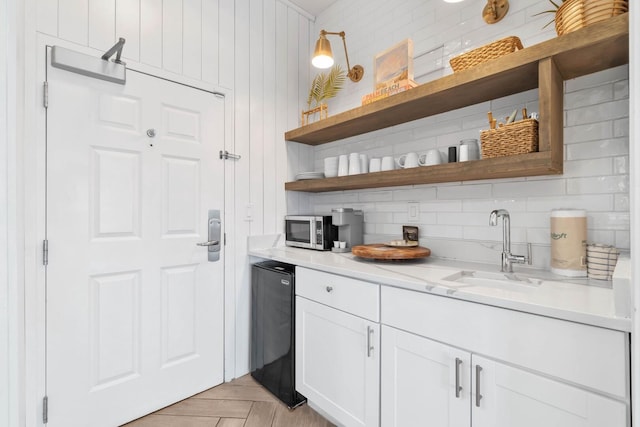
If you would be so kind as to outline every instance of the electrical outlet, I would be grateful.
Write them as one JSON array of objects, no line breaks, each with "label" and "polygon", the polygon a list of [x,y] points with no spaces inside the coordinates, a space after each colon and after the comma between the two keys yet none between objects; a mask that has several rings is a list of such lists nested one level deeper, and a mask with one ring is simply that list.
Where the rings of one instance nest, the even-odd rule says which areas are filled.
[{"label": "electrical outlet", "polygon": [[408,222],[412,223],[416,223],[420,222],[420,203],[418,202],[408,202],[407,205]]}]

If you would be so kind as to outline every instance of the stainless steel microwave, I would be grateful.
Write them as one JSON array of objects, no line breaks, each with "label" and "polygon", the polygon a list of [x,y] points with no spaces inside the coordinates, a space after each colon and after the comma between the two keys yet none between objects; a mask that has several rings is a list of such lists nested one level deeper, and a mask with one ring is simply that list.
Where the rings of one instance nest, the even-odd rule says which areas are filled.
[{"label": "stainless steel microwave", "polygon": [[299,215],[289,215],[285,217],[285,245],[290,246],[318,250],[330,250],[337,235],[336,228],[332,224],[332,215],[311,216]]}]

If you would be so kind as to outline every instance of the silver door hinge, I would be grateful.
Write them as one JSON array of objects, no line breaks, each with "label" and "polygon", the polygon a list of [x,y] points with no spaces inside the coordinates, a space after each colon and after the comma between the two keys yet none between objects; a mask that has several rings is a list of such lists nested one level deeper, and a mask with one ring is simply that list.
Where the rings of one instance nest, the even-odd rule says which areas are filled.
[{"label": "silver door hinge", "polygon": [[226,246],[227,239],[226,232],[224,234],[224,245]]},{"label": "silver door hinge", "polygon": [[48,83],[46,80],[43,84],[43,105],[45,109],[48,108],[49,99],[48,88]]},{"label": "silver door hinge", "polygon": [[48,244],[48,240],[44,239],[46,240],[43,240],[43,245],[42,249],[43,251],[43,265],[48,265],[48,257],[49,251]]},{"label": "silver door hinge", "polygon": [[44,396],[43,399],[43,423],[46,424],[48,423],[48,396]]}]

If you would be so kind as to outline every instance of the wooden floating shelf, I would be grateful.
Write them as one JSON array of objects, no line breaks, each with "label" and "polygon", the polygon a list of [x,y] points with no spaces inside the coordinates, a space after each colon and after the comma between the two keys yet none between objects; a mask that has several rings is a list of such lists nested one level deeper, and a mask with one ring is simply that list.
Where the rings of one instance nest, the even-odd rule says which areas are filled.
[{"label": "wooden floating shelf", "polygon": [[314,192],[333,191],[474,180],[560,174],[563,170],[563,81],[629,63],[628,14],[624,14],[521,50],[461,72],[455,73],[370,104],[340,113],[323,120],[286,132],[285,139],[311,145],[319,145],[385,128],[536,88],[539,92],[540,123],[539,128],[539,152],[521,155],[467,162],[323,179],[291,182],[285,184],[285,190]]},{"label": "wooden floating shelf", "polygon": [[464,162],[452,163],[403,169],[330,178],[295,181],[286,183],[285,190],[294,191],[317,192],[335,191],[412,185],[474,180],[561,174],[563,169],[551,166],[551,152],[537,152],[534,153]]}]

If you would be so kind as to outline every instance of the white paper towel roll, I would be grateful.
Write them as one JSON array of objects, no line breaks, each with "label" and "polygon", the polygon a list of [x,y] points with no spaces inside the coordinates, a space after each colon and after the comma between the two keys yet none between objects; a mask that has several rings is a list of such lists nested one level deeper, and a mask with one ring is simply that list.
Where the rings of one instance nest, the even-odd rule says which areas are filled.
[{"label": "white paper towel roll", "polygon": [[587,277],[586,258],[587,228],[587,218],[585,210],[573,209],[558,209],[551,212],[550,236],[551,242],[551,271],[555,274],[573,277]]}]

